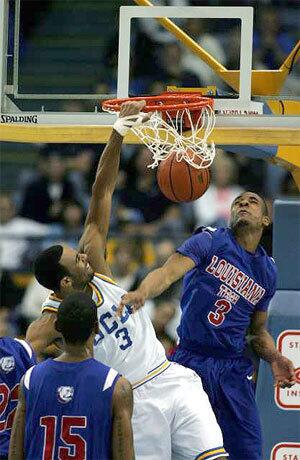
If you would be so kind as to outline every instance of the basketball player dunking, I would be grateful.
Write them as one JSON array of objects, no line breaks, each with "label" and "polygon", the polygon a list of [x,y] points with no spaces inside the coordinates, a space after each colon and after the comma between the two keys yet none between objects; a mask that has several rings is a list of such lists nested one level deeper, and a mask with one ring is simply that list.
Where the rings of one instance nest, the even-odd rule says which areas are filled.
[{"label": "basketball player dunking", "polygon": [[231,228],[201,228],[189,239],[184,242],[162,267],[150,273],[136,290],[125,295],[119,307],[119,312],[129,303],[137,311],[147,299],[159,295],[173,283],[185,275],[183,283],[183,293],[181,301],[182,317],[178,331],[180,342],[174,357],[175,361],[193,369],[200,375],[205,389],[208,394],[224,437],[224,445],[232,460],[262,460],[262,444],[260,423],[254,395],[252,362],[245,355],[247,330],[251,333],[253,346],[259,357],[270,363],[276,385],[283,387],[290,386],[294,383],[295,376],[292,362],[280,354],[276,349],[272,338],[266,329],[267,307],[276,290],[276,267],[273,259],[268,256],[259,244],[263,230],[270,222],[265,201],[255,193],[245,192],[234,200],[231,209]]},{"label": "basketball player dunking", "polygon": [[76,289],[86,291],[96,303],[99,326],[99,331],[94,340],[94,356],[101,362],[114,368],[131,382],[134,392],[133,430],[136,458],[140,460],[152,458],[151,460],[171,459],[191,460],[196,458],[200,460],[225,459],[227,455],[223,447],[222,434],[201,383],[200,379],[195,372],[176,363],[168,363],[162,345],[157,339],[151,322],[146,312],[142,310],[134,316],[129,306],[119,319],[115,314],[122,296],[127,293],[112,280],[110,270],[105,259],[105,247],[110,218],[111,201],[117,177],[122,140],[129,126],[143,121],[139,113],[145,102],[130,102],[122,105],[121,110],[110,139],[101,157],[92,191],[91,199],[84,232],[80,241],[78,253],[67,246],[53,246],[39,255],[35,264],[35,274],[39,282],[55,292],[44,302],[42,316],[28,328],[27,338],[39,353],[59,337],[54,326],[61,299]]}]

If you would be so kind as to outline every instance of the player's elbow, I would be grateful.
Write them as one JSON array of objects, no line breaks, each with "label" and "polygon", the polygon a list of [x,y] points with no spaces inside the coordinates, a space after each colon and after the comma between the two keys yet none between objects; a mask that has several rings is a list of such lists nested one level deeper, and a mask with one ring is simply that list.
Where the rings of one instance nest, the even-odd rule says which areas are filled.
[{"label": "player's elbow", "polygon": [[[31,346],[38,357],[43,353],[44,353],[49,344],[53,343],[53,341],[60,335],[56,331],[52,332],[53,327],[52,326],[53,321],[55,321],[55,316],[53,319],[51,314],[45,314],[46,318],[42,316],[30,324],[27,330],[26,335],[26,340]],[[51,320],[51,324],[49,327],[49,318]],[[46,325],[45,322],[48,318],[48,322]],[[50,316],[50,318],[47,317]]]}]

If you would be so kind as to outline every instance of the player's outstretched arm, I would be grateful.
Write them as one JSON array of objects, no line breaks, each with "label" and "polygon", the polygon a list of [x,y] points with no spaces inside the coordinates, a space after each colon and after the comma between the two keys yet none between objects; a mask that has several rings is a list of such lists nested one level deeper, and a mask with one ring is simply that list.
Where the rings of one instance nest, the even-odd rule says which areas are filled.
[{"label": "player's outstretched arm", "polygon": [[263,311],[256,311],[253,316],[250,325],[251,343],[253,348],[259,357],[270,363],[274,380],[274,385],[280,386],[281,388],[290,387],[295,384],[295,372],[293,364],[289,359],[285,357],[276,349],[274,341],[272,337],[269,333],[266,328],[267,313]]},{"label": "player's outstretched arm", "polygon": [[140,112],[145,105],[145,101],[130,101],[122,104],[118,119],[107,144],[101,156],[98,166],[94,183],[92,189],[92,193],[86,218],[84,231],[79,244],[79,250],[87,255],[92,268],[96,271],[110,276],[110,271],[105,261],[105,254],[106,242],[110,219],[112,198],[116,183],[119,169],[121,147],[123,141],[123,137],[129,129],[133,125],[141,122]]},{"label": "player's outstretched arm", "polygon": [[143,306],[146,299],[156,297],[166,290],[169,286],[184,276],[189,271],[195,267],[195,262],[190,258],[177,253],[175,253],[169,258],[163,266],[150,272],[141,283],[137,290],[129,292],[122,297],[117,313],[117,314],[121,315],[125,305],[132,305],[133,309],[137,310]]},{"label": "player's outstretched arm", "polygon": [[23,392],[23,378],[20,383],[19,390],[19,398],[11,434],[8,460],[24,460],[25,456],[24,455],[24,445],[25,427],[25,423],[26,407],[25,400]]},{"label": "player's outstretched arm", "polygon": [[115,386],[113,397],[113,415],[112,438],[112,456],[113,460],[134,460],[135,456],[134,452],[133,435],[131,420],[133,409],[133,394],[131,384],[122,376],[118,381]]}]

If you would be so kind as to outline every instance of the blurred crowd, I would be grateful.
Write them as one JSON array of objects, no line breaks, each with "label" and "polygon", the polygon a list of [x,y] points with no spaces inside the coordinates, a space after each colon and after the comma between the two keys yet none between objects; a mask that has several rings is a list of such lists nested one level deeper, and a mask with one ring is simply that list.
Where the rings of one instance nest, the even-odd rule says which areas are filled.
[{"label": "blurred crowd", "polygon": [[[272,201],[279,196],[299,196],[296,187],[289,173],[270,164],[219,149],[211,169],[211,184],[204,197],[191,203],[172,203],[164,197],[157,186],[155,170],[147,168],[151,159],[149,150],[144,145],[134,146],[125,145],[123,149],[121,167],[114,196],[108,247],[108,257],[116,280],[125,290],[133,289],[151,269],[162,264],[197,226],[228,226],[230,206],[233,199],[245,189],[264,194],[272,213]],[[100,145],[42,145],[35,166],[22,168],[16,190],[12,193],[0,192],[0,277],[0,335],[24,334],[28,324],[39,315],[42,302],[48,292],[31,277],[32,262],[39,251],[53,244],[64,242],[75,248],[82,231],[96,167],[104,147]],[[207,66],[181,47],[156,21],[140,19],[134,28],[131,85],[131,94],[158,94],[165,90],[166,84],[181,86],[196,86],[216,85],[223,90],[228,90]],[[263,3],[257,18],[254,39],[254,68],[277,68],[296,43],[297,22],[294,17],[280,15],[275,1]],[[186,32],[222,63],[232,69],[239,68],[239,24],[234,21],[214,23],[214,34],[209,33],[213,22],[189,19],[178,23]],[[158,336],[169,352],[176,344],[176,327],[180,313],[179,308],[180,284],[174,286],[162,296],[146,305]],[[114,92],[116,87],[117,35],[114,34],[103,58],[107,71],[106,79],[97,77],[96,93]],[[299,94],[300,88],[296,81],[300,73],[298,63],[284,90]],[[80,102],[65,103],[65,110],[79,111],[85,108]],[[173,0],[164,3],[171,5],[199,5],[197,1]],[[264,242],[271,253],[270,234]],[[285,7],[290,3],[286,1],[278,4]],[[238,5],[252,3],[239,1]]]}]

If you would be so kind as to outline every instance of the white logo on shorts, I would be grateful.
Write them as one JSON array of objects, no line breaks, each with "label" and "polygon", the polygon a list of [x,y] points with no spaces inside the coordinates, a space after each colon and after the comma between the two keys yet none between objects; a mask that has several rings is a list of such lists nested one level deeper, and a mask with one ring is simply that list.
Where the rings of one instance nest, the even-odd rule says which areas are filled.
[{"label": "white logo on shorts", "polygon": [[249,381],[253,379],[253,375],[249,376],[247,374],[247,378]]},{"label": "white logo on shorts", "polygon": [[57,394],[59,402],[60,402],[64,404],[68,403],[73,399],[74,393],[74,388],[70,386],[62,386],[57,389]]},{"label": "white logo on shorts", "polygon": [[8,373],[12,371],[15,367],[15,358],[12,356],[6,356],[0,359],[0,368],[4,373]]}]

